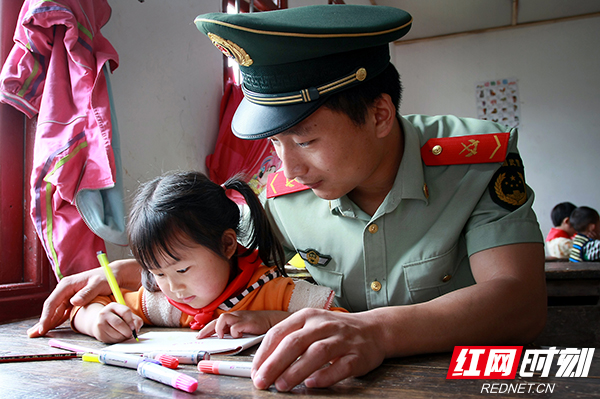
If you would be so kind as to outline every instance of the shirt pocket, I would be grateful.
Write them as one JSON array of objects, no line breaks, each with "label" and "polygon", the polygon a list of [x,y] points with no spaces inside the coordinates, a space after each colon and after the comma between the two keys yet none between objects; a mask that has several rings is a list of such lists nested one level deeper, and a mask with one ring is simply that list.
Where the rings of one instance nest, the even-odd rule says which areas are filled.
[{"label": "shirt pocket", "polygon": [[[468,281],[472,279],[468,259],[465,251],[459,251],[459,245],[455,245],[454,247],[444,254],[434,256],[430,258],[407,264],[403,266],[406,284],[412,303],[418,303],[425,302],[440,296],[463,286],[469,285]],[[462,268],[466,268],[468,273],[458,273]]]}]

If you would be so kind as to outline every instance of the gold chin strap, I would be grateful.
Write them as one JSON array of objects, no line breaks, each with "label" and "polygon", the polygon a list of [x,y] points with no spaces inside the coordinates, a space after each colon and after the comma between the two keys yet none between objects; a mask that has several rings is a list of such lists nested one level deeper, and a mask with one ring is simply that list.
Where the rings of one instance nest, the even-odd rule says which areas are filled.
[{"label": "gold chin strap", "polygon": [[245,98],[249,101],[256,104],[272,106],[279,105],[287,105],[311,102],[317,100],[320,96],[337,90],[357,81],[361,82],[365,80],[367,76],[367,72],[365,68],[359,68],[353,73],[342,78],[316,88],[314,87],[298,91],[279,94],[266,94],[253,92],[245,88],[242,83],[242,88]]}]

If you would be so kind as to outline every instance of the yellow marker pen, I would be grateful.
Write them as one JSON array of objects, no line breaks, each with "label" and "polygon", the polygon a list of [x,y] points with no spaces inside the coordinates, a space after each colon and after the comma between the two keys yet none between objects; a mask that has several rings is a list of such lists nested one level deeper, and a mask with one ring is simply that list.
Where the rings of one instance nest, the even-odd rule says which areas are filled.
[{"label": "yellow marker pen", "polygon": [[[119,304],[126,305],[125,301],[123,297],[120,289],[112,271],[109,265],[108,259],[105,254],[100,250],[97,254],[97,258],[105,273],[107,280],[115,298]],[[135,329],[132,329],[132,334],[136,341],[139,342]]]}]

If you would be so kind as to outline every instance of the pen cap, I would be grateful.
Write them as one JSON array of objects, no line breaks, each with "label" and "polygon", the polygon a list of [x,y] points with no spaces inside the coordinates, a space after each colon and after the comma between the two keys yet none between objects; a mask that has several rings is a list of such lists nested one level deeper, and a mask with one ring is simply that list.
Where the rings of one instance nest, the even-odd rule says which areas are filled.
[{"label": "pen cap", "polygon": [[177,368],[179,364],[179,360],[175,357],[164,354],[160,354],[155,357],[155,360],[158,360],[162,366],[172,369],[176,369]]},{"label": "pen cap", "polygon": [[95,362],[100,363],[99,356],[98,354],[88,353],[84,353],[86,354],[82,355],[82,361],[91,362]]},{"label": "pen cap", "polygon": [[139,375],[171,386],[178,389],[188,392],[194,392],[197,388],[198,383],[197,380],[183,373],[178,372],[150,362],[145,361],[140,363],[137,369]]},{"label": "pen cap", "polygon": [[200,361],[198,364],[198,370],[203,373],[218,374],[219,374],[218,367],[219,362],[207,360],[205,361]]}]

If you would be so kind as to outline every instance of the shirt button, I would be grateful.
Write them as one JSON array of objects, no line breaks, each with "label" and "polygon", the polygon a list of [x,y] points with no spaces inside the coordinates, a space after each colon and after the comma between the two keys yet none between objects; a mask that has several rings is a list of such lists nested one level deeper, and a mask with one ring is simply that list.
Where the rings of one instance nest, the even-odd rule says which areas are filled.
[{"label": "shirt button", "polygon": [[368,227],[368,231],[373,234],[375,234],[378,230],[378,226],[376,224],[372,224]]},{"label": "shirt button", "polygon": [[433,156],[434,155],[439,155],[442,151],[442,147],[439,145],[435,145],[432,149]]},{"label": "shirt button", "polygon": [[381,283],[377,281],[373,281],[371,284],[371,288],[372,290],[377,292],[380,291],[382,287]]},{"label": "shirt button", "polygon": [[442,278],[442,282],[446,283],[447,282],[451,280],[452,276],[448,274],[446,275]]}]

